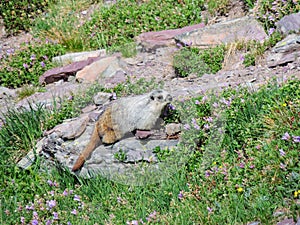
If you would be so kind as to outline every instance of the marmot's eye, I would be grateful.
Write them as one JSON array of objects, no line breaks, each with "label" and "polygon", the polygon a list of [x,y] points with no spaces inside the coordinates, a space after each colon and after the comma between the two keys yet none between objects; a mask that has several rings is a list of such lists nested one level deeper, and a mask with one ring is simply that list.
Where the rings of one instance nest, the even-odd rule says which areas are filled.
[{"label": "marmot's eye", "polygon": [[161,95],[157,97],[159,98],[157,99],[162,100],[163,98],[163,96]]},{"label": "marmot's eye", "polygon": [[155,99],[154,96],[150,96],[150,99],[153,100]]}]

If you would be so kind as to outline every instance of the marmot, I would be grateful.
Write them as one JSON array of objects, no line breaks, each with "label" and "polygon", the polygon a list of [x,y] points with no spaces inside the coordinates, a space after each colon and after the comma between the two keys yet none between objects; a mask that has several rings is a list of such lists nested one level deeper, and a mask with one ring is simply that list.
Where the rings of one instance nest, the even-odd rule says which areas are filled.
[{"label": "marmot", "polygon": [[133,97],[122,98],[122,99],[115,101],[110,105],[107,108],[99,118],[95,125],[95,127],[89,143],[79,156],[72,169],[73,172],[81,168],[85,161],[96,147],[98,147],[101,143],[110,144],[114,143],[122,138],[127,133],[137,130],[150,130],[154,126],[166,105],[172,101],[172,97],[168,92],[161,90],[156,90],[147,94]]}]

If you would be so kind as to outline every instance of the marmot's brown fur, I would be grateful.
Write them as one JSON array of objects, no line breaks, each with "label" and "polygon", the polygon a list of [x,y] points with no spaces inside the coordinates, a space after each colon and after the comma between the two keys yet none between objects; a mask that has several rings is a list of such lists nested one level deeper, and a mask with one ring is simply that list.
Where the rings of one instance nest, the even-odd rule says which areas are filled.
[{"label": "marmot's brown fur", "polygon": [[97,147],[102,143],[111,144],[121,139],[127,133],[136,130],[150,130],[155,124],[165,106],[172,101],[172,97],[167,91],[157,90],[144,95],[132,97],[123,98],[112,103],[104,112],[96,123],[94,130],[89,143],[79,156],[72,169],[73,172],[81,168],[85,161],[90,155],[96,147]]}]

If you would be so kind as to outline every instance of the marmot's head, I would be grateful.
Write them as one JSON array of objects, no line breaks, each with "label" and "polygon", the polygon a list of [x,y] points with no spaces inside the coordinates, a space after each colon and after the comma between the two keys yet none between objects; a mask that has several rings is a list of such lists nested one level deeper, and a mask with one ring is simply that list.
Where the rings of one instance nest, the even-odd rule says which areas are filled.
[{"label": "marmot's head", "polygon": [[172,101],[172,99],[171,95],[167,92],[163,90],[155,90],[150,93],[150,101],[153,101],[157,103],[157,105],[162,105],[163,108],[165,106]]}]

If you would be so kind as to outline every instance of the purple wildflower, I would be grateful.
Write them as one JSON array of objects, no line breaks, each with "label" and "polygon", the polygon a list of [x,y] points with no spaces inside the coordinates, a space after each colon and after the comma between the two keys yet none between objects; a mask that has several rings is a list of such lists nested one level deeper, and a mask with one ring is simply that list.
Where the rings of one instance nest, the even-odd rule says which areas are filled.
[{"label": "purple wildflower", "polygon": [[200,104],[199,100],[195,100],[195,104],[198,105]]},{"label": "purple wildflower", "polygon": [[176,109],[174,105],[170,104],[168,104],[169,109],[173,111],[174,110]]},{"label": "purple wildflower", "polygon": [[205,124],[204,127],[205,130],[209,130],[210,128],[209,124]]},{"label": "purple wildflower", "polygon": [[39,64],[43,67],[45,67],[45,63],[43,61]]},{"label": "purple wildflower", "polygon": [[285,169],[286,165],[282,163],[280,163],[280,167],[281,169]]},{"label": "purple wildflower", "polygon": [[295,143],[300,143],[300,136],[292,136],[294,144]]},{"label": "purple wildflower", "polygon": [[35,60],[36,58],[37,57],[33,54],[32,56],[31,54],[30,60]]},{"label": "purple wildflower", "polygon": [[48,57],[47,56],[43,56],[44,59],[47,60],[48,60]]},{"label": "purple wildflower", "polygon": [[69,222],[68,220],[67,225],[72,225],[70,221]]},{"label": "purple wildflower", "polygon": [[53,186],[53,182],[50,180],[49,180],[46,182],[50,185],[48,186]]},{"label": "purple wildflower", "polygon": [[54,221],[49,219],[46,221],[46,225],[51,225],[53,222]]},{"label": "purple wildflower", "polygon": [[203,95],[202,102],[202,103],[206,102],[208,98],[206,95],[204,97]]},{"label": "purple wildflower", "polygon": [[21,217],[20,220],[21,224],[25,224],[25,217]]},{"label": "purple wildflower", "polygon": [[31,221],[31,224],[34,225],[38,225],[38,220],[35,219]]},{"label": "purple wildflower", "polygon": [[38,214],[35,210],[33,213],[33,218],[38,219]]},{"label": "purple wildflower", "polygon": [[239,166],[240,168],[244,168],[245,166],[245,164],[244,163],[240,163]]},{"label": "purple wildflower", "polygon": [[241,55],[240,58],[241,61],[243,62],[245,59],[244,55]]},{"label": "purple wildflower", "polygon": [[219,106],[220,105],[216,102],[214,102],[212,106],[215,108],[218,108]]},{"label": "purple wildflower", "polygon": [[78,214],[77,210],[75,209],[71,211],[71,214],[76,215]]},{"label": "purple wildflower", "polygon": [[252,164],[248,167],[251,169],[255,168],[255,165]]},{"label": "purple wildflower", "polygon": [[183,196],[183,191],[180,191],[178,195],[178,199],[181,200],[183,199],[184,195]]},{"label": "purple wildflower", "polygon": [[279,152],[281,156],[285,156],[286,153],[285,152],[283,149],[279,149]]},{"label": "purple wildflower", "polygon": [[205,171],[205,177],[209,177],[210,175],[210,171],[206,170],[208,171]]},{"label": "purple wildflower", "polygon": [[68,192],[66,188],[63,193],[63,196],[67,196],[68,194]]},{"label": "purple wildflower", "polygon": [[53,219],[58,220],[59,219],[58,214],[57,212],[53,212]]},{"label": "purple wildflower", "polygon": [[189,124],[185,124],[184,127],[185,130],[190,130],[190,125]]},{"label": "purple wildflower", "polygon": [[291,138],[289,134],[287,133],[289,132],[287,132],[283,135],[282,140],[289,140]]},{"label": "purple wildflower", "polygon": [[74,195],[74,201],[79,201],[80,202],[81,201],[80,196],[76,195]]},{"label": "purple wildflower", "polygon": [[204,120],[210,123],[213,122],[213,118],[211,117],[205,117]]},{"label": "purple wildflower", "polygon": [[23,62],[23,66],[25,69],[29,68],[28,64],[24,63]]},{"label": "purple wildflower", "polygon": [[208,212],[211,213],[212,213],[213,209],[209,207],[207,207]]},{"label": "purple wildflower", "polygon": [[269,35],[271,35],[275,32],[275,28],[270,28],[268,32]]},{"label": "purple wildflower", "polygon": [[49,207],[49,209],[51,209],[56,206],[56,200],[51,200],[47,202]]}]

